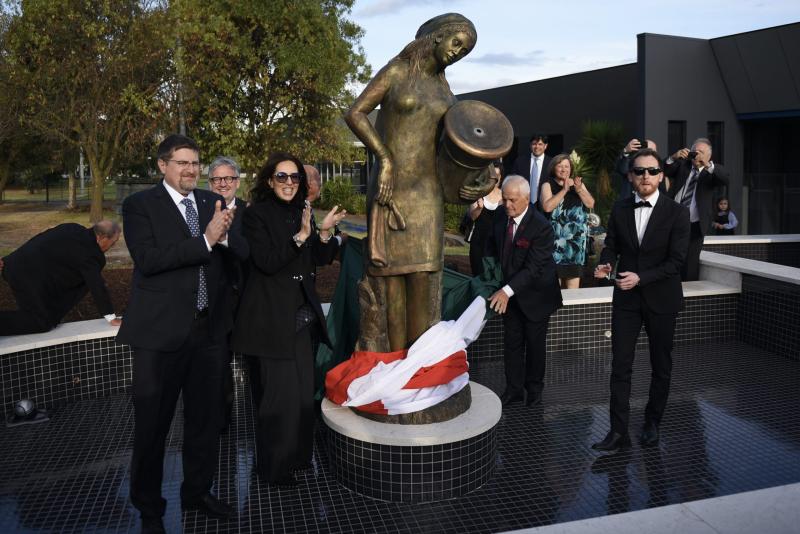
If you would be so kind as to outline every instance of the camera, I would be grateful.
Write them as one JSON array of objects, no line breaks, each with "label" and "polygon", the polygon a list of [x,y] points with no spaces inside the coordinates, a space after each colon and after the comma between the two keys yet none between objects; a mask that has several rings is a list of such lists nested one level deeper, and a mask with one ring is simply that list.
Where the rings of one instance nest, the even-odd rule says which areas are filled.
[{"label": "camera", "polygon": [[687,156],[690,161],[693,160],[694,160],[698,153],[695,151],[690,151]]}]

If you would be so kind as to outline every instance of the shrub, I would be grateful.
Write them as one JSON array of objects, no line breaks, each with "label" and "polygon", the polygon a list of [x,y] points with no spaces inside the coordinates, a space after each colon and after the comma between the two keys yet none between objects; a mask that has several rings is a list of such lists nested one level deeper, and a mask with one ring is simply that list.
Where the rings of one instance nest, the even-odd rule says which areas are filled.
[{"label": "shrub", "polygon": [[335,177],[323,184],[320,198],[317,203],[319,208],[323,210],[330,210],[335,204],[345,209],[348,213],[359,214],[366,214],[366,196],[355,191],[350,181],[341,177]]},{"label": "shrub", "polygon": [[458,234],[460,233],[459,227],[466,212],[466,205],[458,204],[444,203],[444,228],[446,232]]}]

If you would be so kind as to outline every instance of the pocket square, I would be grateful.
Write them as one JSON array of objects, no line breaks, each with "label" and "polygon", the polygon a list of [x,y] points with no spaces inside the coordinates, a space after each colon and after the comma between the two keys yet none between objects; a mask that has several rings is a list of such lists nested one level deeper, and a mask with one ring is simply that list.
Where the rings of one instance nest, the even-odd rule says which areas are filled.
[{"label": "pocket square", "polygon": [[527,239],[523,238],[519,238],[515,243],[515,247],[520,248],[526,249],[530,247],[530,243]]}]

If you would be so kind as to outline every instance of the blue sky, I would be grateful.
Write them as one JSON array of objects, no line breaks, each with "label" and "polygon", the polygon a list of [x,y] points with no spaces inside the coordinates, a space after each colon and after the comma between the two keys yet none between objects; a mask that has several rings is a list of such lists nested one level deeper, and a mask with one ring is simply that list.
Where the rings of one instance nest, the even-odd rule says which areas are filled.
[{"label": "blue sky", "polygon": [[[800,0],[785,0],[621,1],[566,0],[547,2],[512,0],[357,0],[349,17],[366,30],[362,43],[375,73],[411,40],[419,25],[433,16],[452,11],[461,13],[472,20],[478,31],[477,47],[464,59],[447,69],[447,77],[453,91],[458,93],[518,83],[634,62],[636,58],[636,34],[655,33],[707,39],[800,21]],[[676,57],[676,68],[681,60]]]}]

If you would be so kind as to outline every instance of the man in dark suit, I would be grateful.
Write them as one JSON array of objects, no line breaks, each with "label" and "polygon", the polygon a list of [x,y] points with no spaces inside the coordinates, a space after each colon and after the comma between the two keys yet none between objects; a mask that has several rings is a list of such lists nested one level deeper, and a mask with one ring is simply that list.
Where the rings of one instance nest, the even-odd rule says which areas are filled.
[{"label": "man in dark suit", "polygon": [[530,202],[530,185],[522,176],[510,175],[503,181],[502,194],[504,211],[497,215],[487,247],[487,256],[493,256],[501,262],[504,286],[489,298],[490,308],[504,316],[504,347],[506,390],[500,398],[504,406],[523,399],[523,391],[527,392],[526,405],[531,406],[541,403],[546,360],[546,335],[550,315],[563,305],[553,256],[554,235],[551,225]]},{"label": "man in dark suit", "polygon": [[691,231],[686,261],[681,272],[682,281],[699,280],[699,258],[703,245],[705,234],[710,231],[713,218],[715,214],[714,195],[715,188],[727,186],[729,181],[728,173],[723,166],[712,161],[712,149],[709,139],[699,138],[693,143],[691,151],[685,147],[667,159],[664,172],[672,181],[668,194],[676,201],[687,207],[690,213]]},{"label": "man in dark suit", "polygon": [[236,250],[243,246],[242,237],[228,231],[234,219],[222,197],[212,192],[196,188],[200,169],[199,150],[193,139],[180,135],[169,135],[158,147],[158,166],[165,179],[152,188],[129,196],[123,202],[124,234],[134,265],[131,293],[125,319],[116,338],[118,342],[131,345],[133,349],[133,390],[135,421],[130,493],[133,504],[142,513],[142,532],[163,532],[162,518],[167,504],[161,493],[165,441],[168,434],[178,398],[182,394],[184,415],[182,509],[197,510],[211,517],[223,518],[232,515],[233,509],[210,494],[218,453],[223,372],[228,357],[227,336],[232,326],[231,308],[226,296],[230,290],[223,263],[224,247]]},{"label": "man in dark suit", "polygon": [[605,438],[591,447],[608,453],[631,445],[628,430],[631,375],[636,343],[643,323],[648,336],[652,373],[641,443],[645,446],[656,445],[659,439],[659,425],[665,409],[669,392],[672,363],[671,355],[676,318],[684,303],[679,270],[685,260],[689,237],[688,209],[660,193],[658,187],[663,178],[660,156],[651,149],[642,149],[632,154],[629,176],[636,194],[616,202],[610,215],[604,248],[595,271],[595,278],[606,278],[616,271],[612,310],[612,358],[610,415],[611,429]]},{"label": "man in dark suit", "polygon": [[[209,164],[208,173],[208,183],[211,190],[224,198],[227,209],[233,211],[234,217],[228,234],[242,235],[242,220],[246,203],[236,196],[240,183],[240,168],[238,164],[233,158],[225,156],[218,156]],[[249,255],[249,247],[244,239],[243,246],[236,249],[223,248],[224,262],[230,289],[226,295],[230,302],[231,314],[235,317],[244,282],[243,263]],[[232,360],[232,355],[229,351],[228,365],[224,368],[223,393],[223,432],[227,429],[231,421],[234,396],[233,374],[230,364]]]},{"label": "man in dark suit", "polygon": [[534,134],[530,140],[530,150],[517,157],[512,168],[511,174],[515,174],[521,176],[530,182],[531,194],[531,203],[538,206],[539,194],[541,184],[543,180],[546,180],[549,166],[552,158],[545,154],[548,144],[548,136],[540,134]]},{"label": "man in dark suit", "polygon": [[88,229],[76,223],[65,223],[38,234],[9,255],[0,261],[0,270],[13,291],[19,310],[0,311],[0,336],[28,334],[48,331],[57,326],[67,313],[83,298],[87,291],[91,293],[98,311],[113,326],[119,325],[101,273],[106,263],[105,253],[115,244],[121,233],[119,224],[104,219]]}]

